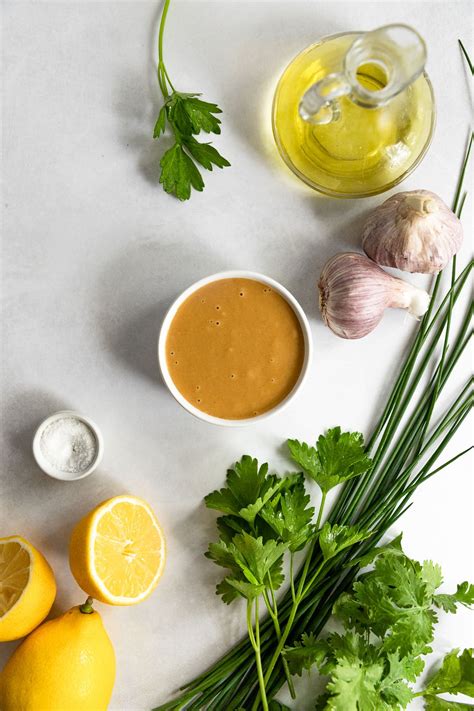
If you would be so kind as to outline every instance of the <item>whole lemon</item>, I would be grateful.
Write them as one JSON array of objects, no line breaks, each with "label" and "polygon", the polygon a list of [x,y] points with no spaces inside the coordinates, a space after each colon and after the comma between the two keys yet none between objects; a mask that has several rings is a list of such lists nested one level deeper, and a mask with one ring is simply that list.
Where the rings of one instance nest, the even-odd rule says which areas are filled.
[{"label": "whole lemon", "polygon": [[4,711],[106,711],[112,693],[115,676],[115,654],[111,643],[98,612],[92,609],[92,601],[89,597],[84,605],[74,607],[59,617],[43,624],[28,636],[13,653],[0,675],[0,708]]},{"label": "whole lemon", "polygon": [[28,634],[43,621],[50,611],[56,595],[56,585],[53,571],[44,557],[31,543],[20,536],[10,536],[5,538],[0,538],[0,642],[18,639]]}]

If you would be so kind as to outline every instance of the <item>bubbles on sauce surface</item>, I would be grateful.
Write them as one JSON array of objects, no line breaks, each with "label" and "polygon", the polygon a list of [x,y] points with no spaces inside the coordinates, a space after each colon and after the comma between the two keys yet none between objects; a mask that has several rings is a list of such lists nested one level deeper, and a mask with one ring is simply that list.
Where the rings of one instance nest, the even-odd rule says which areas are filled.
[{"label": "bubbles on sauce surface", "polygon": [[173,356],[175,355],[175,353],[172,349],[172,351],[170,351],[170,355]]},{"label": "bubbles on sauce surface", "polygon": [[200,385],[196,385],[196,389],[198,392],[201,388],[201,386]]},{"label": "bubbles on sauce surface", "polygon": [[273,290],[269,287],[265,287],[263,290],[263,293],[269,293]]}]

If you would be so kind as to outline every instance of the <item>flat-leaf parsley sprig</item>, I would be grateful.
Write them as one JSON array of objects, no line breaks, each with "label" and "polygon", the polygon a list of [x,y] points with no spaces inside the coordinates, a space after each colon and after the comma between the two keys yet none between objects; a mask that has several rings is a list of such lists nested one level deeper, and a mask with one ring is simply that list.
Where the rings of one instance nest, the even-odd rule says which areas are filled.
[{"label": "flat-leaf parsley sprig", "polygon": [[205,186],[197,164],[208,170],[212,170],[214,165],[221,168],[231,165],[210,143],[200,143],[194,136],[202,132],[220,134],[220,120],[217,115],[223,112],[216,104],[203,101],[198,93],[184,93],[176,91],[171,81],[163,59],[163,37],[170,0],[165,0],[161,17],[158,39],[158,61],[157,74],[158,82],[164,101],[154,127],[153,138],[158,138],[165,133],[167,124],[174,137],[174,144],[163,155],[160,162],[161,170],[160,181],[165,191],[176,196],[183,201],[191,197],[191,188],[201,192]]},{"label": "flat-leaf parsley sprig", "polygon": [[[282,654],[286,641],[291,633],[298,609],[307,592],[326,569],[328,562],[347,549],[372,536],[373,532],[359,527],[326,523],[320,527],[327,493],[335,486],[369,470],[372,463],[365,451],[363,438],[360,433],[342,432],[337,426],[320,436],[315,447],[289,439],[288,445],[292,459],[303,471],[288,474],[282,478],[268,472],[268,464],[259,465],[256,459],[245,454],[227,473],[226,486],[205,496],[206,507],[217,510],[223,515],[217,519],[220,541],[210,544],[206,556],[220,566],[229,571],[217,587],[216,591],[228,605],[240,597],[247,600],[247,619],[248,635],[254,652],[259,686],[259,698],[264,711],[273,710],[267,691],[268,682],[276,665],[281,663],[293,698],[295,694],[286,659]],[[278,643],[267,663],[263,664],[259,614],[259,601],[261,597],[274,626]],[[275,594],[284,581],[283,558],[289,553],[289,572],[292,603],[286,625],[282,626]],[[304,474],[315,481],[321,489],[322,495],[317,516],[305,488]],[[294,553],[308,548],[301,575],[297,581],[294,574]],[[309,575],[309,561],[316,545],[320,552],[320,561],[316,570]]]}]

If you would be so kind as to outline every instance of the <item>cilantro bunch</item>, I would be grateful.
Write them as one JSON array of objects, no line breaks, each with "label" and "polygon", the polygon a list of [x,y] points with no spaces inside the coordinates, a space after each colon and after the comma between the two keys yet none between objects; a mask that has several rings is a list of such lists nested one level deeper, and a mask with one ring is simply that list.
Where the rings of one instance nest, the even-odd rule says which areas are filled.
[{"label": "cilantro bunch", "polygon": [[431,651],[438,608],[454,613],[459,605],[470,606],[474,604],[474,586],[464,581],[453,594],[436,593],[442,582],[441,568],[428,560],[421,564],[407,557],[401,549],[401,535],[388,546],[377,548],[359,560],[360,565],[375,564],[371,571],[360,575],[350,591],[342,594],[336,602],[333,612],[344,628],[344,634],[332,633],[325,639],[317,640],[313,634],[304,634],[299,642],[284,651],[290,671],[299,675],[316,664],[320,673],[329,677],[325,693],[318,699],[316,707],[319,711],[399,711],[418,695],[425,698],[425,708],[431,711],[446,709],[453,711],[470,708],[467,704],[448,702],[437,696],[442,693],[462,693],[474,698],[474,665],[473,650],[466,650],[458,657],[459,650],[454,650],[446,656],[440,669],[431,677],[423,690],[415,693],[410,684],[415,682],[424,668],[423,656]]},{"label": "cilantro bunch", "polygon": [[161,170],[160,181],[165,191],[174,195],[183,201],[190,198],[192,188],[201,192],[205,186],[198,164],[209,171],[215,166],[222,168],[231,165],[210,143],[201,143],[194,137],[202,132],[220,134],[220,119],[215,115],[223,112],[216,104],[206,102],[200,99],[201,94],[176,92],[170,79],[163,58],[163,36],[170,0],[165,0],[159,29],[158,48],[158,63],[157,74],[159,86],[164,99],[164,104],[160,111],[154,127],[153,138],[159,138],[166,130],[168,125],[174,138],[174,143],[163,155],[160,162]]},{"label": "cilantro bunch", "polygon": [[[266,686],[277,663],[281,661],[293,698],[294,690],[286,659],[281,657],[286,642],[291,632],[296,613],[306,593],[321,575],[327,563],[345,550],[370,537],[373,532],[354,526],[321,524],[327,493],[335,486],[367,471],[372,463],[365,453],[363,438],[359,433],[341,433],[340,428],[334,428],[319,438],[315,447],[293,440],[288,441],[290,455],[302,470],[282,477],[269,473],[267,464],[259,465],[256,459],[246,455],[227,472],[226,487],[205,497],[205,505],[224,514],[217,519],[219,541],[210,545],[206,556],[228,571],[217,587],[217,592],[228,605],[239,597],[247,601],[247,624],[249,639],[254,651],[262,706],[265,711],[269,709]],[[278,643],[265,665],[262,660],[259,612],[260,601],[262,601],[273,623]],[[276,592],[284,581],[283,565],[285,556],[289,557],[289,571],[292,605],[288,620],[283,628],[280,622]],[[317,517],[305,487],[305,474],[317,484],[322,492]],[[308,551],[302,573],[296,584],[294,572],[294,554],[307,547]],[[315,546],[319,547],[320,563],[317,569],[309,576],[309,565]]]}]

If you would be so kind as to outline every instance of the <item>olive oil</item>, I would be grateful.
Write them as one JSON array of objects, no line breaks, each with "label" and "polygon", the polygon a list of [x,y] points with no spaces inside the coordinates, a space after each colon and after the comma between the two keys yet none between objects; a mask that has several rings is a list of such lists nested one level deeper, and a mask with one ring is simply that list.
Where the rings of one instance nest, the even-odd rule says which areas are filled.
[{"label": "olive oil", "polygon": [[360,197],[378,193],[391,188],[403,179],[422,158],[430,142],[434,121],[434,105],[431,84],[423,72],[414,81],[388,101],[382,101],[377,106],[377,96],[387,85],[389,78],[383,66],[376,61],[362,63],[357,69],[355,77],[360,86],[371,93],[373,106],[367,106],[353,100],[353,96],[349,94],[338,98],[333,118],[327,123],[315,124],[301,118],[299,108],[302,98],[312,85],[330,75],[335,75],[343,69],[345,56],[360,33],[349,33],[328,38],[306,49],[293,60],[284,72],[278,84],[273,105],[273,131],[279,151],[287,165],[307,184],[325,194],[342,197]]}]

